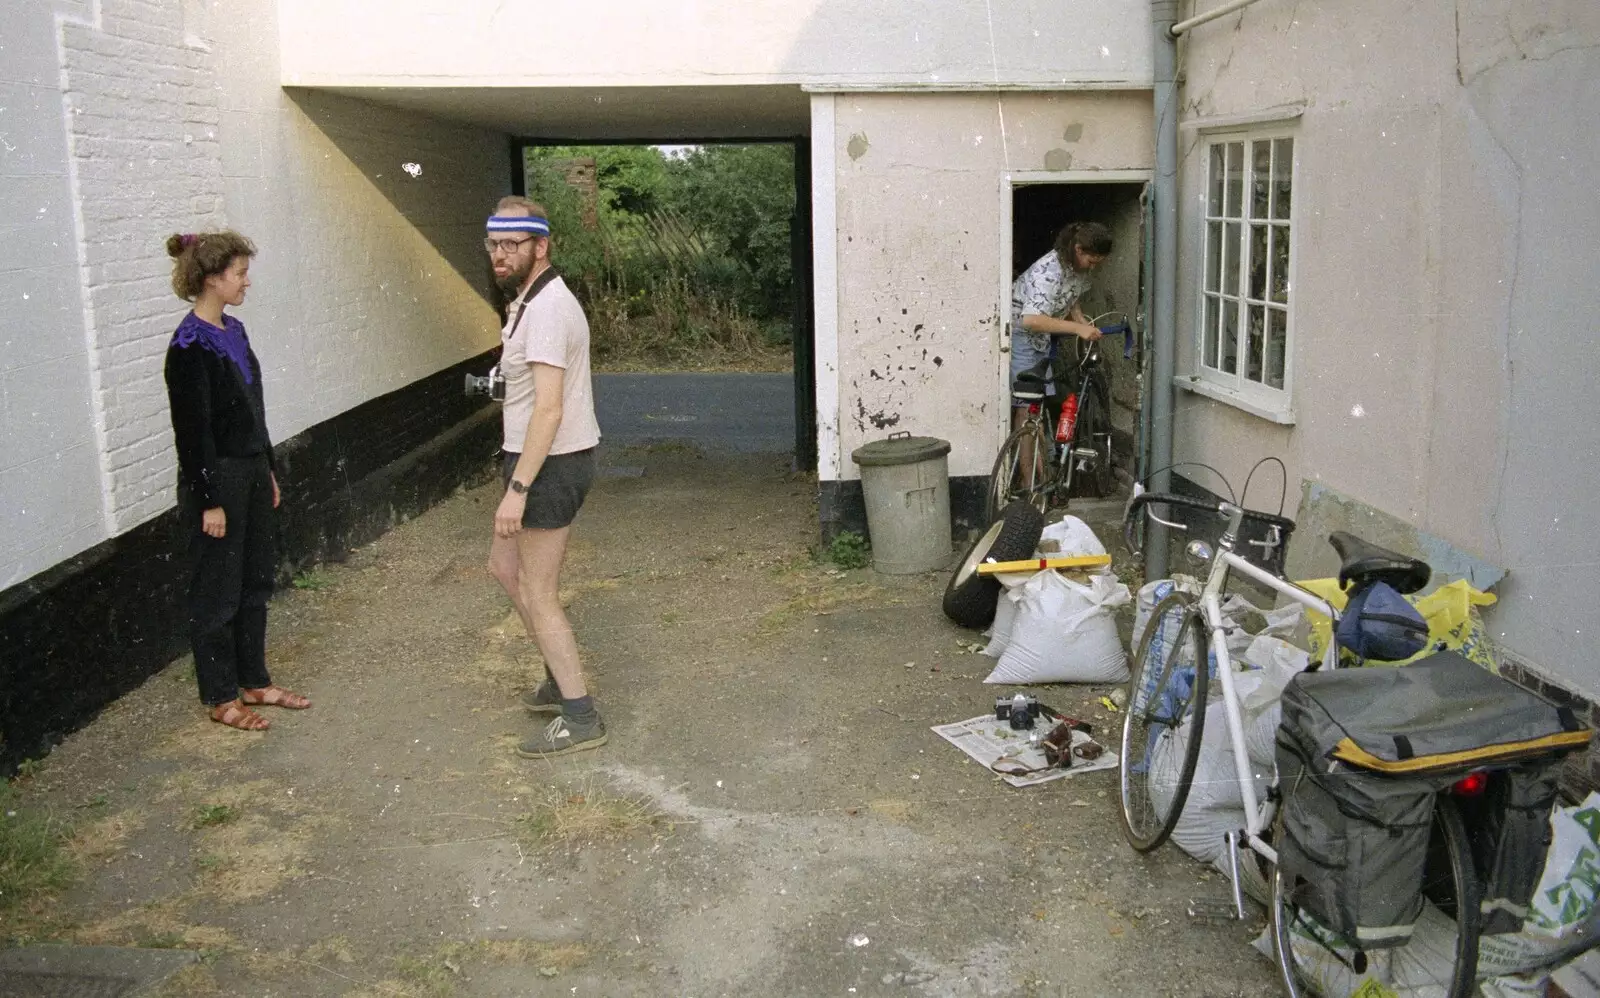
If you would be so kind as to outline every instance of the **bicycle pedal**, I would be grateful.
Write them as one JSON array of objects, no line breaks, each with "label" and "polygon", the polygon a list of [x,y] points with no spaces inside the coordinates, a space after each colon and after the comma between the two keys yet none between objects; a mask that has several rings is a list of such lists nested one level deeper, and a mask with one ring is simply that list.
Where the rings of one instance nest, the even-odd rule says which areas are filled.
[{"label": "bicycle pedal", "polygon": [[1238,912],[1232,900],[1224,898],[1200,898],[1189,900],[1185,913],[1192,919],[1203,923],[1214,924],[1226,923],[1238,921]]}]

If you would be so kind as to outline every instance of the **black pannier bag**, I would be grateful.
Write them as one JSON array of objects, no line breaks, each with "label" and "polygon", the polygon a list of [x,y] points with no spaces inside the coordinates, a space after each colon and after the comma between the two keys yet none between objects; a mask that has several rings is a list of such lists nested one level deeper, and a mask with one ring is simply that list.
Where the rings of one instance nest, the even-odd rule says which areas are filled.
[{"label": "black pannier bag", "polygon": [[1406,943],[1424,902],[1421,889],[1435,795],[1476,769],[1494,769],[1490,782],[1510,805],[1493,828],[1481,823],[1474,838],[1484,843],[1480,865],[1486,923],[1501,932],[1524,910],[1541,872],[1550,802],[1548,772],[1555,759],[1586,745],[1589,737],[1570,710],[1559,708],[1453,652],[1442,652],[1401,668],[1375,667],[1301,673],[1285,689],[1276,747],[1283,812],[1283,841],[1276,843],[1281,868],[1296,886],[1294,900],[1326,927],[1361,950]]}]

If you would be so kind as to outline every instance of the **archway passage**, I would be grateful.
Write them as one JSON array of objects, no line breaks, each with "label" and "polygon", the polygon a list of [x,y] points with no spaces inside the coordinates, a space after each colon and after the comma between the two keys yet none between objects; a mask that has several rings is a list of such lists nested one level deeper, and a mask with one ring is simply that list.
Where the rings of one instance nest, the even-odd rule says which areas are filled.
[{"label": "archway passage", "polygon": [[707,451],[791,454],[796,468],[814,468],[814,398],[811,375],[809,187],[809,151],[804,139],[726,143],[557,143],[525,139],[516,142],[512,186],[543,204],[557,234],[556,261],[589,313],[597,401],[606,438],[621,448],[680,444]]}]

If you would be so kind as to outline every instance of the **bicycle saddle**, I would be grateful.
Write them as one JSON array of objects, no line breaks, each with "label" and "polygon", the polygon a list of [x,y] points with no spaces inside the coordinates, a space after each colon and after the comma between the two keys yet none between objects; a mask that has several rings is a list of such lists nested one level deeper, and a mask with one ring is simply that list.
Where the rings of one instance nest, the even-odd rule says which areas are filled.
[{"label": "bicycle saddle", "polygon": [[1046,360],[1019,374],[1013,383],[1012,392],[1014,397],[1030,401],[1044,399],[1049,378],[1050,360]]},{"label": "bicycle saddle", "polygon": [[1365,541],[1355,535],[1342,531],[1334,531],[1329,536],[1329,541],[1342,560],[1338,578],[1341,588],[1348,588],[1353,582],[1357,588],[1373,581],[1383,581],[1402,594],[1415,593],[1427,585],[1431,577],[1431,567],[1425,562],[1411,558]]}]

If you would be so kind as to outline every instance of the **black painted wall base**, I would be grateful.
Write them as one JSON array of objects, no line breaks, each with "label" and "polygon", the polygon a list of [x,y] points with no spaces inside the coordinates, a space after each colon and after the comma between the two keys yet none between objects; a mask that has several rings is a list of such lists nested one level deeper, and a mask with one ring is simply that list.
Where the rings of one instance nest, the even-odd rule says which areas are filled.
[{"label": "black painted wall base", "polygon": [[[864,536],[868,534],[865,504],[861,480],[846,481],[831,480],[819,482],[819,517],[822,542],[826,545],[843,532],[855,532]],[[989,482],[988,476],[958,476],[949,478],[949,496],[953,536],[958,544],[972,530],[982,526]]]},{"label": "black painted wall base", "polygon": [[[187,650],[183,596],[188,582],[183,554],[188,541],[173,510],[0,593],[0,773],[11,773],[21,760],[39,755]],[[349,551],[451,495],[458,488],[493,476],[500,442],[499,406],[482,397],[467,398],[462,390],[464,372],[484,373],[498,351],[490,351],[318,424],[275,447],[284,502],[280,515],[280,577],[285,580],[308,563],[343,559]]]}]

